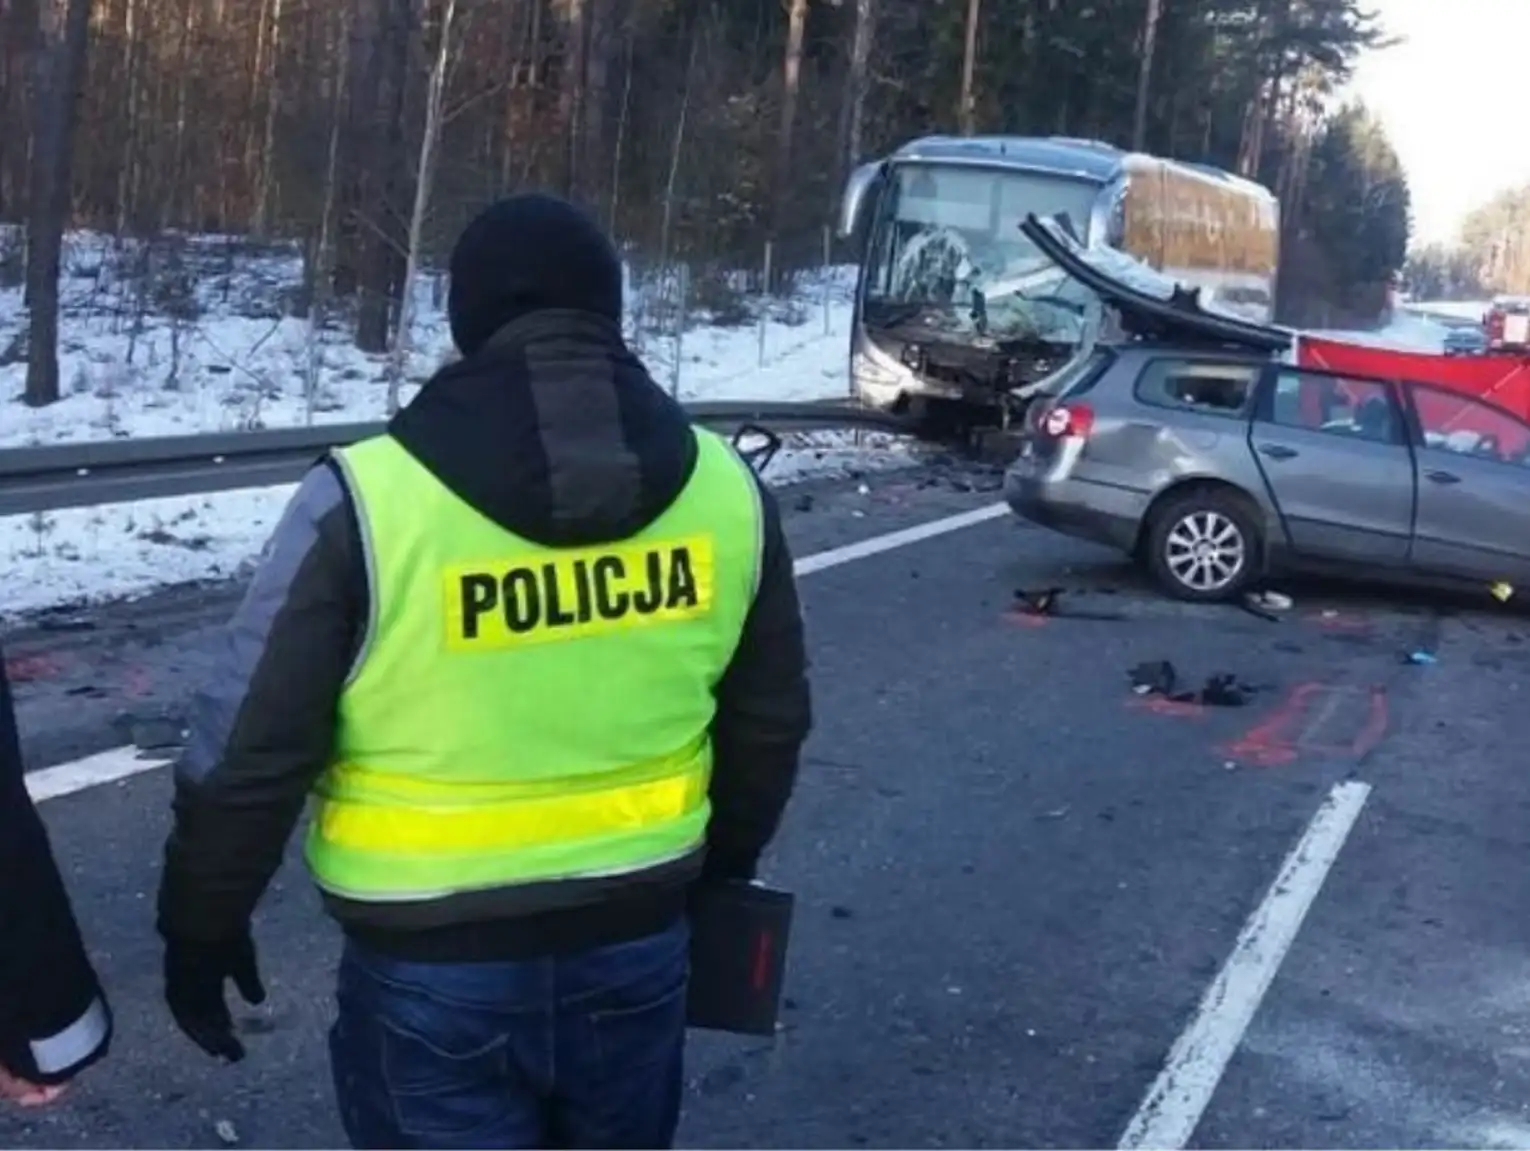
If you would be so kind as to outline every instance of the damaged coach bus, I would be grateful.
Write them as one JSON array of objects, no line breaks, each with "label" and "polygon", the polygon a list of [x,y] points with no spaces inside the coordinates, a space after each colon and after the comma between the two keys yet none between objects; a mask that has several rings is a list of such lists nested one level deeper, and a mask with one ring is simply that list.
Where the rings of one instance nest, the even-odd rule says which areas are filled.
[{"label": "damaged coach bus", "polygon": [[1098,340],[1119,333],[1115,311],[1049,260],[1019,229],[1026,216],[1064,216],[1083,245],[1113,247],[1200,292],[1202,303],[1258,324],[1272,319],[1279,244],[1279,203],[1266,188],[1217,169],[1126,152],[1098,142],[1065,138],[933,137],[915,141],[854,171],[844,193],[839,232],[863,243],[851,348],[852,388],[863,402],[879,408],[930,414],[942,406],[969,416],[1005,409]]}]

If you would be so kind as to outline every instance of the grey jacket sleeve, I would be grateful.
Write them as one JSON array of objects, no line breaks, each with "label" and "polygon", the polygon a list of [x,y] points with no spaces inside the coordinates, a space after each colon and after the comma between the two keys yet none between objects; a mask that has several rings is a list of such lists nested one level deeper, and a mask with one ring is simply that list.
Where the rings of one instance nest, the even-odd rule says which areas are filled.
[{"label": "grey jacket sleeve", "polygon": [[760,855],[774,836],[796,783],[801,747],[810,731],[812,720],[803,624],[792,558],[773,493],[760,482],[764,529],[760,583],[735,655],[717,689],[717,710],[713,725],[714,766],[710,794],[713,810],[708,832],[707,874],[721,878],[752,878]]},{"label": "grey jacket sleeve", "polygon": [[187,747],[176,768],[173,827],[167,843],[158,907],[160,931],[168,936],[218,941],[242,933],[281,859],[310,789],[332,752],[337,704],[364,631],[367,614],[365,562],[351,502],[333,464],[327,462],[309,471],[284,513],[241,605],[219,638],[214,664],[192,699]]}]

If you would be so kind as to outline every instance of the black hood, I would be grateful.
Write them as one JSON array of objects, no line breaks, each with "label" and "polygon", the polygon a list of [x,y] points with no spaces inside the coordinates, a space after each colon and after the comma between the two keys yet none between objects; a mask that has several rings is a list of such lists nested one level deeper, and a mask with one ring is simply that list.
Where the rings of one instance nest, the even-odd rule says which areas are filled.
[{"label": "black hood", "polygon": [[683,408],[657,385],[625,344],[618,324],[603,315],[565,310],[536,311],[499,330],[478,352],[441,370],[389,424],[389,432],[456,495],[506,529],[546,546],[572,546],[611,542],[632,536],[664,512],[687,484],[696,463],[696,439]]}]

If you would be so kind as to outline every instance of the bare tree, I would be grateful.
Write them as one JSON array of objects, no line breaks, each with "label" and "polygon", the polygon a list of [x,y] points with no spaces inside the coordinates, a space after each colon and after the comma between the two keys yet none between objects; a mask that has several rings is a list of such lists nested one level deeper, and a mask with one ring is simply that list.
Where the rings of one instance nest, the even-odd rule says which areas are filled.
[{"label": "bare tree", "polygon": [[29,353],[24,398],[29,405],[40,406],[56,402],[60,395],[58,356],[59,290],[63,237],[70,215],[73,141],[77,96],[86,58],[91,8],[90,0],[41,0],[39,6],[40,38],[37,48],[35,79],[33,179],[28,227],[27,275],[25,297],[29,312]]},{"label": "bare tree", "polygon": [[[800,91],[803,48],[808,0],[789,0],[787,35],[782,66],[782,90],[774,175],[772,233],[779,233],[785,214],[787,197],[792,184],[793,139]],[[766,283],[765,290],[771,290],[772,285]]]},{"label": "bare tree", "polygon": [[452,51],[457,0],[444,0],[439,30],[439,39],[429,76],[414,195],[406,243],[405,264],[398,320],[390,353],[387,381],[387,410],[390,415],[399,410],[401,387],[410,353],[414,307],[414,282],[417,275],[425,223],[435,176],[443,122],[443,103]]},{"label": "bare tree", "polygon": [[841,175],[846,174],[862,158],[869,65],[875,33],[876,0],[855,0],[855,19],[841,108],[840,145]]},{"label": "bare tree", "polygon": [[1132,138],[1132,149],[1142,151],[1146,146],[1146,134],[1152,75],[1158,30],[1162,13],[1162,0],[1148,0],[1143,28]]},{"label": "bare tree", "polygon": [[968,0],[964,45],[960,99],[960,122],[962,134],[969,137],[975,133],[976,102],[974,89],[978,30],[981,15],[981,0]]}]

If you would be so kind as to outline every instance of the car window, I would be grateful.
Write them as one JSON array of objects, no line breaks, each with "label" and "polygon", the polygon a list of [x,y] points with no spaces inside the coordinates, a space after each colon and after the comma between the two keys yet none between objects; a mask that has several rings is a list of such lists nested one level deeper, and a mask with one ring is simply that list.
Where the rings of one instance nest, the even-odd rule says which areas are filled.
[{"label": "car window", "polygon": [[1387,444],[1403,444],[1402,426],[1387,383],[1286,369],[1277,374],[1267,418],[1278,425]]},{"label": "car window", "polygon": [[1114,358],[1113,353],[1104,348],[1096,348],[1088,355],[1077,359],[1059,370],[1055,382],[1048,390],[1057,400],[1076,398],[1091,390],[1103,375],[1105,366]]},{"label": "car window", "polygon": [[1530,426],[1502,408],[1445,389],[1419,384],[1409,384],[1410,390],[1425,447],[1498,462],[1523,465],[1530,461]]},{"label": "car window", "polygon": [[1206,414],[1237,417],[1248,411],[1261,368],[1257,365],[1197,360],[1157,359],[1147,365],[1136,382],[1135,393],[1140,401],[1156,406],[1174,408]]}]

